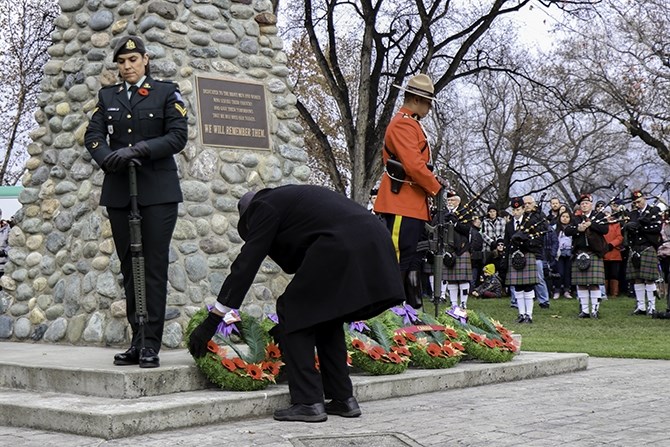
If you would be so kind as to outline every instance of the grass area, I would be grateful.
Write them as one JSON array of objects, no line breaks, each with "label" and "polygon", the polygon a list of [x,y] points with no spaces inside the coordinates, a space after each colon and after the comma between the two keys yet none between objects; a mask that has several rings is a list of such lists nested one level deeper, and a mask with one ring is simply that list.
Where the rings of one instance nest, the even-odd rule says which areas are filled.
[{"label": "grass area", "polygon": [[[550,300],[550,309],[542,309],[535,302],[533,314],[533,324],[516,324],[517,310],[510,307],[508,297],[500,299],[476,299],[471,297],[468,302],[469,309],[481,312],[499,321],[511,330],[522,335],[522,350],[529,351],[586,353],[592,356],[603,357],[660,359],[670,359],[670,320],[652,319],[648,316],[632,316],[631,313],[635,307],[635,300],[628,297],[620,296],[601,303],[599,320],[576,318],[579,311],[578,300],[561,298],[557,300]],[[425,311],[432,315],[435,308],[428,302],[424,301]],[[664,311],[666,307],[666,302],[657,301],[657,309]]]}]

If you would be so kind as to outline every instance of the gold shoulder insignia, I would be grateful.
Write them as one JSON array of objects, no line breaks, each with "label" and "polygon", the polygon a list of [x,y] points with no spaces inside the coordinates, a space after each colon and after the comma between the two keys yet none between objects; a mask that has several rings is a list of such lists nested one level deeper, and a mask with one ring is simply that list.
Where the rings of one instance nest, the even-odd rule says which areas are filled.
[{"label": "gold shoulder insignia", "polygon": [[92,149],[97,149],[99,145],[99,142],[96,141],[92,143],[91,146]]},{"label": "gold shoulder insignia", "polygon": [[99,109],[99,107],[95,107],[92,113],[93,116]]},{"label": "gold shoulder insignia", "polygon": [[175,107],[179,112],[181,115],[185,117],[187,115],[187,111],[184,107],[177,103],[175,103]]}]

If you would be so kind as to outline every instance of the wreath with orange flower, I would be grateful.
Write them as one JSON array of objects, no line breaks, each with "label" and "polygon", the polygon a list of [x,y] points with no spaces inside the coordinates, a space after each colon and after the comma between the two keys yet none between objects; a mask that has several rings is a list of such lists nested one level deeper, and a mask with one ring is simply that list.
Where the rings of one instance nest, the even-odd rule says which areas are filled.
[{"label": "wreath with orange flower", "polygon": [[[272,342],[272,338],[268,332],[267,326],[247,314],[240,313],[241,318],[239,339],[248,349],[241,349],[232,341],[230,336],[223,336],[218,332],[208,343],[208,353],[200,358],[194,358],[196,364],[209,380],[224,390],[235,391],[251,391],[263,389],[276,381],[276,376],[280,373],[282,365],[280,348]],[[188,340],[194,329],[207,318],[209,311],[205,308],[195,313],[189,322],[185,331],[185,339]],[[231,351],[237,355],[232,355]]]},{"label": "wreath with orange flower", "polygon": [[[408,368],[410,353],[406,347],[394,344],[391,336],[380,320],[372,319],[367,322],[366,331],[345,330],[345,335],[352,366],[372,375],[385,375],[400,374]],[[375,333],[374,339],[364,332]]]},{"label": "wreath with orange flower", "polygon": [[[459,331],[464,331],[467,338],[464,343],[466,353],[473,358],[490,363],[495,363],[511,361],[514,355],[519,352],[519,348],[512,336],[512,332],[506,328],[499,322],[479,313],[467,310],[467,323],[460,323]],[[449,321],[450,317],[445,315],[439,321]]]},{"label": "wreath with orange flower", "polygon": [[[407,347],[411,354],[410,366],[425,369],[449,368],[455,366],[464,355],[464,346],[459,341],[459,334],[453,327],[441,325],[437,320],[422,312],[418,313],[411,322],[407,322],[396,312],[391,310],[383,313],[380,317],[386,326],[392,329],[394,333],[394,341],[397,345]],[[403,325],[407,323],[411,325]]]}]

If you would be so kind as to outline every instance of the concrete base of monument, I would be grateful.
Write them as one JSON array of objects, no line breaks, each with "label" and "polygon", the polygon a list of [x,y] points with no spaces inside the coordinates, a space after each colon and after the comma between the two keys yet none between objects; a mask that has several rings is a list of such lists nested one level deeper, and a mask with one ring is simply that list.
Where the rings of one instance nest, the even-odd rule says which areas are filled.
[{"label": "concrete base of monument", "polygon": [[[290,404],[287,385],[274,385],[260,392],[228,392],[213,388],[194,365],[191,356],[184,350],[161,352],[161,367],[153,369],[141,369],[135,366],[113,366],[112,359],[116,349],[89,347],[1,342],[0,350],[0,425],[23,427],[71,433],[108,439],[127,437],[140,434],[200,425],[215,424],[234,419],[271,417],[272,411]],[[493,364],[465,361],[450,369],[434,370],[409,370],[399,375],[381,376],[352,375],[356,397],[361,402],[526,379],[585,370],[588,365],[588,356],[584,354],[570,354],[523,352],[507,363]]]}]

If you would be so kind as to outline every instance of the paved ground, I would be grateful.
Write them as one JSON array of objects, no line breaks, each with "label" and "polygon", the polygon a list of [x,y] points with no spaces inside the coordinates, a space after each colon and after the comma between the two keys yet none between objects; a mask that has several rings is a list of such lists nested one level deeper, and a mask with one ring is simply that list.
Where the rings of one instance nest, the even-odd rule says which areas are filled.
[{"label": "paved ground", "polygon": [[[357,419],[347,419],[331,416],[327,422],[316,424],[277,422],[269,418],[244,420],[225,424],[163,432],[143,436],[107,441],[101,439],[27,429],[0,427],[0,446],[42,447],[47,446],[87,447],[92,446],[140,446],[159,447],[178,446],[293,447],[298,445],[338,447],[343,446],[358,446],[361,438],[346,438],[353,435],[374,434],[366,447],[403,447],[407,445],[429,447],[466,446],[619,446],[626,447],[649,446],[670,446],[668,431],[668,398],[665,392],[670,389],[670,361],[591,358],[586,371],[537,379],[468,388],[396,399],[362,403],[363,416]],[[382,433],[400,433],[401,437],[383,439]],[[306,438],[311,436],[335,437],[327,441]]]}]

